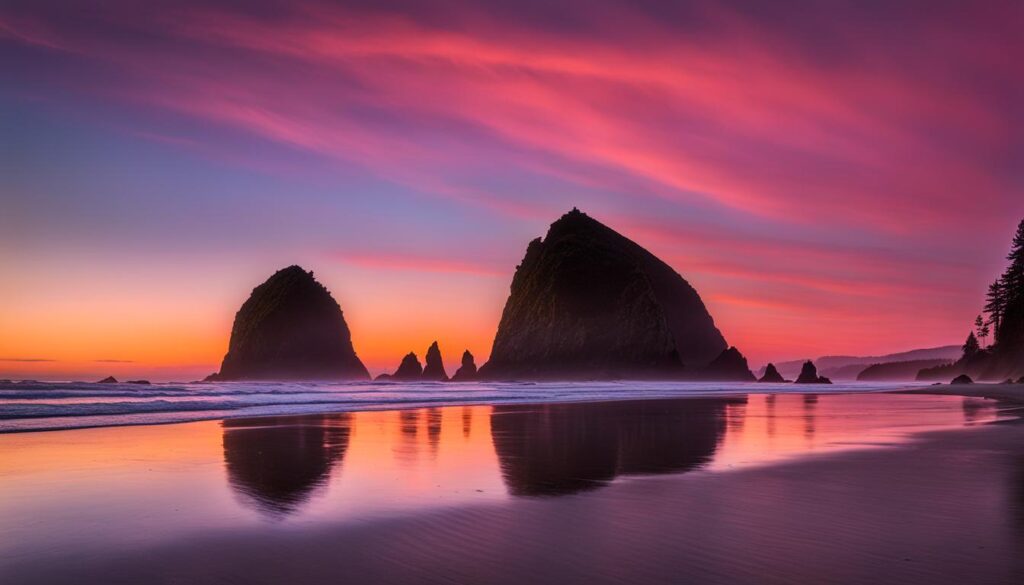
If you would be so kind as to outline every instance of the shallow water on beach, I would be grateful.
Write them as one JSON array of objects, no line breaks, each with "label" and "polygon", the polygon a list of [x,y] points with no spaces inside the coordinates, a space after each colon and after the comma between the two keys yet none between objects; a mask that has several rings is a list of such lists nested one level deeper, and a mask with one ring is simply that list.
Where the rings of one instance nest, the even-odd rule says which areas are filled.
[{"label": "shallow water on beach", "polygon": [[[1012,418],[999,402],[976,398],[868,393],[864,394],[758,394],[610,402],[478,405],[260,418],[0,435],[0,578],[4,583],[73,581],[77,571],[101,571],[131,560],[140,571],[162,565],[141,563],[162,547],[181,547],[212,535],[256,535],[289,538],[335,527],[370,527],[423,516],[481,509],[500,510],[526,501],[564,502],[599,497],[606,514],[658,514],[668,491],[641,487],[651,480],[687,481],[753,471],[776,463],[904,446],[920,431],[962,428]],[[424,540],[414,543],[419,555],[432,552],[431,537],[477,540],[481,530],[500,540],[496,527],[455,527],[443,522],[435,526],[416,525]],[[594,524],[595,538],[641,529],[625,516],[614,526]],[[986,493],[944,495],[969,501],[997,488],[980,482]],[[752,522],[723,508],[722,522]],[[468,545],[465,554],[492,555]],[[380,559],[393,565],[409,559]],[[752,543],[735,542],[736,552]],[[879,513],[885,514],[885,501],[878,501]],[[592,562],[601,563],[599,546]]]}]

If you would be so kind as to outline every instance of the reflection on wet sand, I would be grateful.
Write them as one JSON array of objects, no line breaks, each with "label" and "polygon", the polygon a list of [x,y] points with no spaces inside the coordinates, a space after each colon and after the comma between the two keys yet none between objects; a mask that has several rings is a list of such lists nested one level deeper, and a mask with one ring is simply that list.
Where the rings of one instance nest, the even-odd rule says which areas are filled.
[{"label": "reflection on wet sand", "polygon": [[658,400],[615,403],[582,403],[496,406],[490,419],[494,445],[509,493],[519,496],[543,496],[567,494],[600,487],[620,475],[637,474],[679,473],[698,468],[710,460],[725,431],[724,411],[727,405],[742,403],[746,398],[726,399]]},{"label": "reflection on wet sand", "polygon": [[251,503],[260,511],[272,517],[282,517],[293,512],[309,499],[314,490],[327,482],[333,467],[341,461],[349,443],[351,415],[346,414],[281,418],[237,419],[223,421],[223,439],[224,457],[229,483],[244,501]]}]

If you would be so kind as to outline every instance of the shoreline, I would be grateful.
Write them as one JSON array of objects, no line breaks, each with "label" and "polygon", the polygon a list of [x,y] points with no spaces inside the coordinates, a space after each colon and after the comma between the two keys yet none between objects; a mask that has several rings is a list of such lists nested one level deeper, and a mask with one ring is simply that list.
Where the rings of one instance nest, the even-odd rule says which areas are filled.
[{"label": "shoreline", "polygon": [[[464,400],[457,398],[385,403],[370,403],[339,409],[311,410],[307,412],[273,412],[243,413],[244,408],[261,409],[273,408],[273,405],[245,407],[236,409],[209,409],[210,416],[202,416],[203,411],[175,410],[138,412],[119,414],[9,417],[0,421],[0,435],[69,431],[87,429],[185,424],[192,422],[291,417],[350,413],[403,411],[437,407],[535,405],[587,403],[609,403],[657,400],[722,398],[727,399],[750,395],[804,395],[819,394],[830,395],[896,393],[915,389],[904,387],[866,387],[843,388],[841,383],[833,385],[813,385],[746,383],[722,383],[737,387],[720,390],[696,390],[689,392],[667,390],[632,396],[628,394],[613,396],[556,396],[546,399],[505,400],[489,398],[474,399],[470,397]],[[124,418],[119,420],[52,428],[1,428],[4,421],[35,421],[59,419],[79,420],[100,416]],[[132,420],[148,416],[170,415],[184,412],[196,412],[198,416],[183,419],[165,420]],[[604,384],[644,384],[650,381],[621,380]],[[715,382],[685,382],[689,384],[713,385]],[[544,385],[541,381],[527,386]],[[513,387],[523,386],[517,383]]]},{"label": "shoreline", "polygon": [[890,391],[897,394],[921,394],[944,395],[984,398],[1012,403],[1024,406],[1024,384],[982,383],[972,384],[939,384],[918,388],[909,388]]},{"label": "shoreline", "polygon": [[[561,396],[546,400],[457,400],[431,400],[389,403],[379,403],[340,409],[317,410],[306,412],[237,413],[233,410],[182,420],[156,420],[134,421],[129,420],[53,428],[0,429],[0,436],[12,434],[58,432],[89,429],[146,426],[161,426],[208,421],[293,417],[368,412],[408,411],[436,407],[534,405],[589,403],[624,403],[655,400],[720,398],[727,399],[750,395],[780,394],[789,395],[825,394],[830,395],[861,394],[903,394],[957,396],[989,399],[1024,406],[1024,385],[981,383],[960,385],[938,384],[926,386],[895,385],[891,388],[854,388],[817,391],[831,386],[749,383],[751,390],[740,388],[718,391],[697,391],[690,393],[671,393],[637,396],[581,397],[577,398]],[[69,416],[60,417],[11,417],[7,421],[26,421],[58,418],[77,419],[98,415]],[[182,411],[157,411],[104,416],[122,416],[127,417],[177,413]],[[620,381],[616,383],[628,384],[633,381]],[[783,387],[786,391],[778,392]]]}]

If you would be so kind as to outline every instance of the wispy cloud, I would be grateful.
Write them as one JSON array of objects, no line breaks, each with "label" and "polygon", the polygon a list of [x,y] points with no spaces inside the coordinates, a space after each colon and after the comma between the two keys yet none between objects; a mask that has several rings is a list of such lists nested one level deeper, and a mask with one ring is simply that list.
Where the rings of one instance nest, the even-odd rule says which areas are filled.
[{"label": "wispy cloud", "polygon": [[5,362],[32,363],[36,363],[55,362],[58,360],[46,358],[0,358],[0,361]]}]

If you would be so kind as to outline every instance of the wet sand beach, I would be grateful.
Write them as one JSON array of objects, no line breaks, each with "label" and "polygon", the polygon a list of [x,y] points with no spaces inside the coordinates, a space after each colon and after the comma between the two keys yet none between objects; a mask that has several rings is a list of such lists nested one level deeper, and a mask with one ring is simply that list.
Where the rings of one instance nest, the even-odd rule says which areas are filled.
[{"label": "wet sand beach", "polygon": [[1024,429],[1007,400],[925,394],[751,395],[735,397],[585,403],[450,407],[0,435],[0,579],[5,583],[266,583],[326,581],[388,583],[1010,583],[1024,579]]}]

